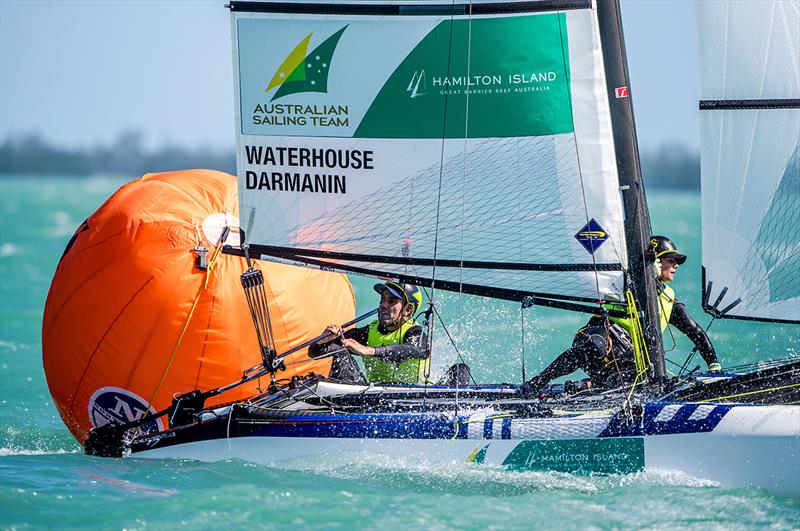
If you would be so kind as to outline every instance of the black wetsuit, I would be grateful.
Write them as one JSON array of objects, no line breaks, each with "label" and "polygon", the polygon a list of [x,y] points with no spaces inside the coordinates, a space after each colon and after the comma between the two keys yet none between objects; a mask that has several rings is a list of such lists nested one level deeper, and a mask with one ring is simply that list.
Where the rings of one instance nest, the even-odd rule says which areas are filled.
[{"label": "black wetsuit", "polygon": [[[367,380],[350,351],[343,347],[340,339],[325,343],[315,343],[309,346],[309,356],[315,358],[325,355],[332,355],[333,359],[330,377],[351,383],[367,384]],[[427,335],[419,324],[415,324],[408,329],[404,336],[403,343],[379,346],[374,347],[376,357],[384,361],[398,364],[413,358],[424,358],[428,357],[427,340]],[[465,364],[457,364],[449,368],[439,385],[467,385],[471,377],[469,369]],[[368,345],[369,325],[360,328],[350,329],[344,332],[344,338],[353,339],[363,345]],[[379,325],[379,330],[383,332],[383,325]]]},{"label": "black wetsuit", "polygon": [[[554,379],[582,369],[588,374],[593,386],[609,388],[632,382],[636,373],[632,345],[628,332],[620,326],[606,321],[599,317],[593,317],[585,327],[578,331],[570,348],[563,352],[545,369],[525,385],[526,390],[536,391]],[[682,302],[675,301],[670,316],[669,324],[674,326],[691,340],[708,365],[718,362],[714,348],[704,329],[691,317]]]}]

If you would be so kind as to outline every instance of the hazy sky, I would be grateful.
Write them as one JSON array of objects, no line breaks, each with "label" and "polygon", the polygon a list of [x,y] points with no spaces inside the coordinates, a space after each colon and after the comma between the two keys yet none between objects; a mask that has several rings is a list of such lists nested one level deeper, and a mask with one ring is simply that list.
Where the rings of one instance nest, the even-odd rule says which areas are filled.
[{"label": "hazy sky", "polygon": [[[229,13],[222,0],[196,1],[92,1],[0,0],[0,142],[15,134],[38,132],[47,140],[63,146],[88,146],[111,143],[122,129],[143,130],[151,147],[167,143],[190,147],[232,148],[234,141],[234,111]],[[696,149],[699,143],[693,0],[622,0],[623,18],[640,147],[646,149],[675,141]]]}]

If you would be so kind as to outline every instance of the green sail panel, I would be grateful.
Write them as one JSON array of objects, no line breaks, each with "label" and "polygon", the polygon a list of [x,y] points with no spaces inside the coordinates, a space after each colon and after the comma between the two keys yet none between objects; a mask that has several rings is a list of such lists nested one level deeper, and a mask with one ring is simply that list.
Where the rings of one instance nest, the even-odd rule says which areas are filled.
[{"label": "green sail panel", "polygon": [[469,20],[441,21],[412,51],[393,72],[372,103],[353,136],[364,138],[480,138],[551,135],[574,132],[573,124],[565,14],[557,14]]},{"label": "green sail panel", "polygon": [[800,274],[800,138],[784,172],[769,208],[763,220],[754,244],[753,249],[760,259],[767,274],[767,282],[770,302],[788,300],[800,296],[800,283],[797,278]]}]

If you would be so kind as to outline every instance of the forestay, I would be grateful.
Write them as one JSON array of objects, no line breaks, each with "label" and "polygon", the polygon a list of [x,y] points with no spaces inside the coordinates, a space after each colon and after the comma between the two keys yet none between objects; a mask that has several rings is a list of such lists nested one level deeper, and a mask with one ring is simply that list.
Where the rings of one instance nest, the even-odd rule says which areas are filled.
[{"label": "forestay", "polygon": [[528,295],[564,300],[622,299],[627,255],[609,108],[596,13],[589,1],[547,2],[457,5],[339,4],[231,3],[235,49],[237,109],[237,162],[242,226],[251,251],[267,259],[287,260],[312,266],[396,277],[423,285],[518,300]]},{"label": "forestay", "polygon": [[727,317],[800,322],[800,147],[800,1],[698,2],[700,74],[703,246],[703,264],[706,280],[703,305],[713,313]]}]

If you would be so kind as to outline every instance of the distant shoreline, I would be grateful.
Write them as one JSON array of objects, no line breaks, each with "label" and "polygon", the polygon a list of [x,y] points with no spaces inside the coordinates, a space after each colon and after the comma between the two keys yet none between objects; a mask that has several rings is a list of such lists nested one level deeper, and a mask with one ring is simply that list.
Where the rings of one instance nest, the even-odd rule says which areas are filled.
[{"label": "distant shoreline", "polygon": [[[39,176],[74,178],[82,178],[92,176],[116,176],[132,178],[151,173],[200,168],[219,170],[232,174],[236,173],[234,149],[210,150],[166,146],[154,151],[145,151],[142,147],[143,134],[132,130],[120,135],[112,145],[90,148],[63,148],[49,144],[36,135],[30,135],[9,139],[0,145],[0,178],[11,176]],[[682,145],[666,145],[654,150],[642,152],[641,157],[643,175],[648,187],[655,189],[700,190],[700,166],[698,153]]]}]

